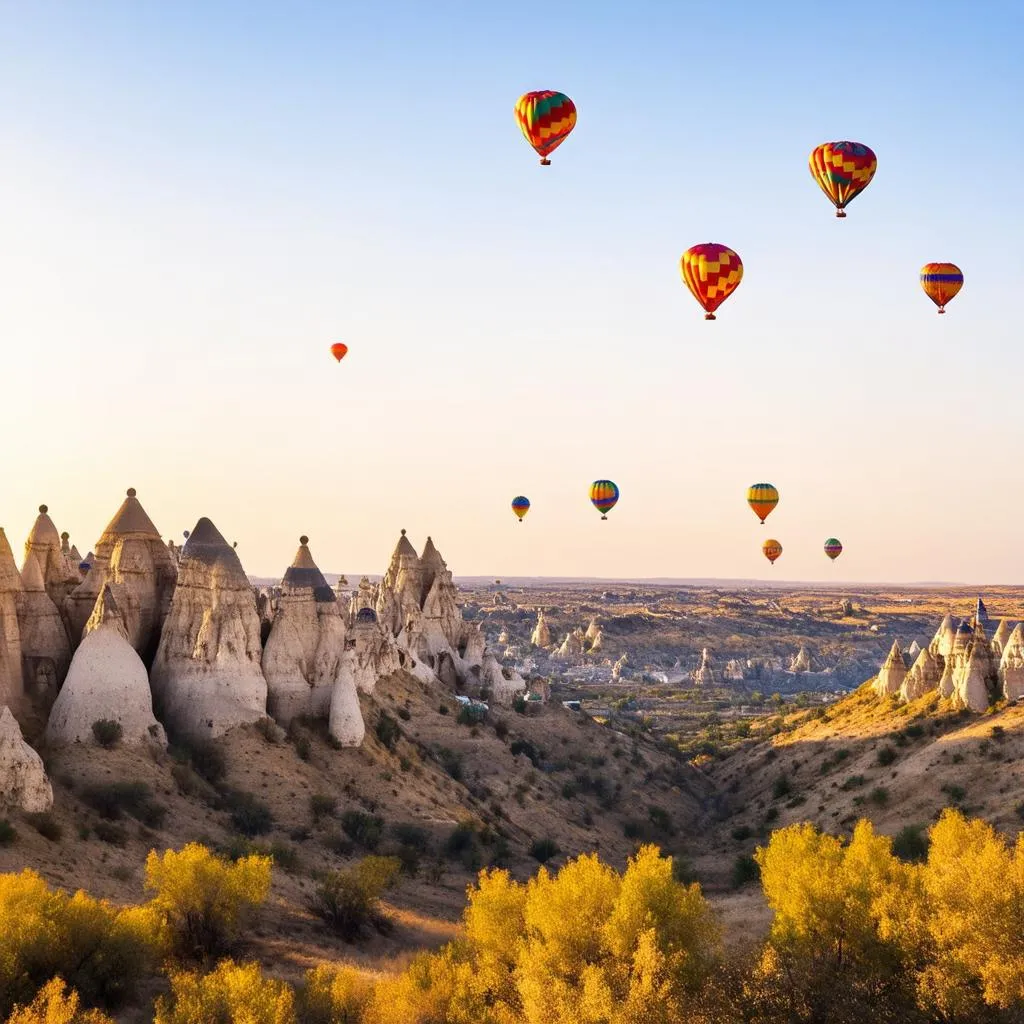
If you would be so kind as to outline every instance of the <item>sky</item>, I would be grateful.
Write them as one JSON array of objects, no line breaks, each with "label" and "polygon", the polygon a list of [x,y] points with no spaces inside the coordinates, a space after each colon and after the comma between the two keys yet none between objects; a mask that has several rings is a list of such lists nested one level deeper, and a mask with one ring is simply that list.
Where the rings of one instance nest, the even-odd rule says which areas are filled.
[{"label": "sky", "polygon": [[[212,517],[254,575],[280,575],[305,532],[324,571],[381,572],[402,527],[418,549],[430,534],[456,575],[783,578],[796,580],[1020,582],[1024,575],[1022,442],[1021,201],[1024,4],[993,0],[977,15],[963,2],[860,3],[845,9],[814,3],[571,2],[545,5],[439,0],[345,2],[0,0],[0,520],[18,554],[41,501],[84,554],[132,486],[164,537],[179,539],[201,514]],[[876,178],[840,221],[808,173],[807,156],[821,141],[863,141],[879,156]],[[680,253],[705,241],[724,242],[743,257],[745,278],[710,323],[679,278]],[[577,129],[543,169],[515,125],[512,106],[523,91],[547,88],[568,93],[578,108]],[[942,318],[918,287],[919,268],[929,260],[958,263],[966,285]],[[778,486],[782,501],[763,528],[744,502],[747,485],[764,480]],[[588,501],[593,479],[615,479],[622,499],[604,523]],[[534,504],[521,526],[508,505],[520,493]],[[760,554],[766,536],[785,548],[774,568]],[[846,546],[835,565],[821,551],[830,535]],[[351,348],[340,365],[327,352],[336,340]]]}]

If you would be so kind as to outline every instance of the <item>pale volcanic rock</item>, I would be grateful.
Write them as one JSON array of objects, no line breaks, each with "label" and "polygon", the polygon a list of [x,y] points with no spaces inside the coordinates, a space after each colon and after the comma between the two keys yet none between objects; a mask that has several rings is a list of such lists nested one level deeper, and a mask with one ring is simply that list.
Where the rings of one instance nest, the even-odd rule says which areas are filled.
[{"label": "pale volcanic rock", "polygon": [[125,499],[101,535],[87,576],[64,602],[64,611],[72,632],[72,640],[77,643],[100,595],[109,583],[121,613],[128,640],[144,659],[151,660],[159,640],[161,627],[168,611],[177,575],[177,562],[139,501],[133,488],[129,488]]},{"label": "pale volcanic rock", "polygon": [[118,721],[122,728],[122,743],[129,745],[155,743],[163,746],[167,743],[163,730],[154,717],[150,687],[145,665],[128,639],[123,620],[110,586],[106,585],[86,626],[86,633],[73,658],[67,677],[50,714],[46,730],[46,742],[56,745],[95,742],[92,726],[98,720]]},{"label": "pale volcanic rock", "polygon": [[990,662],[984,651],[977,644],[970,652],[964,671],[957,680],[953,696],[954,704],[960,705],[976,712],[984,712],[988,708],[990,701],[990,687],[991,681]]},{"label": "pale volcanic rock", "polygon": [[1007,699],[1012,701],[1024,696],[1024,625],[1018,623],[1011,633],[1004,647],[1000,664],[999,673],[1002,684],[1002,693]]},{"label": "pale volcanic rock", "polygon": [[952,616],[947,614],[943,619],[935,635],[929,645],[932,654],[947,659],[952,652],[955,640],[956,630],[956,623]]},{"label": "pale volcanic rock", "polygon": [[474,625],[469,624],[464,637],[463,645],[460,645],[459,651],[463,664],[470,667],[482,665],[486,649],[486,639],[479,624]]},{"label": "pale volcanic rock", "polygon": [[19,809],[32,814],[48,811],[53,803],[52,789],[41,758],[24,740],[19,725],[8,707],[0,707],[0,809],[9,810]]},{"label": "pale volcanic rock", "polygon": [[906,663],[912,666],[917,659],[922,649],[917,640],[914,640],[909,648],[904,654]]},{"label": "pale volcanic rock", "polygon": [[596,618],[592,618],[585,632],[585,638],[588,642],[592,643],[598,639],[601,635],[601,628]]},{"label": "pale volcanic rock", "polygon": [[552,642],[552,638],[548,624],[545,618],[543,610],[539,610],[535,627],[531,636],[531,643],[537,647],[546,648],[550,646]]},{"label": "pale volcanic rock", "polygon": [[991,643],[993,651],[997,656],[1001,656],[1014,628],[1014,624],[1006,619],[1000,619],[999,624],[992,638]]},{"label": "pale volcanic rock", "polygon": [[50,707],[66,675],[71,659],[71,648],[66,630],[58,609],[47,593],[39,561],[33,556],[28,556],[22,572],[22,591],[19,596],[18,611],[25,693],[41,707]]},{"label": "pale volcanic rock", "polygon": [[352,672],[357,689],[368,694],[373,692],[378,680],[399,671],[402,666],[400,654],[396,641],[389,629],[380,624],[373,609],[365,608],[358,613],[352,626],[353,646],[355,657]]},{"label": "pale volcanic rock", "polygon": [[[419,629],[421,636],[421,656],[437,655],[455,650],[460,644],[465,632],[465,624],[458,605],[456,588],[451,573],[429,536],[420,559],[423,591]],[[465,668],[471,667],[467,661]]]},{"label": "pale volcanic rock", "polygon": [[328,718],[345,648],[345,622],[334,592],[326,581],[310,553],[307,537],[303,536],[293,562],[284,574],[268,639],[264,648],[262,666],[268,689],[268,709],[276,721],[285,726],[296,716]]},{"label": "pale volcanic rock", "polygon": [[805,646],[801,646],[796,655],[791,659],[788,671],[792,673],[798,674],[810,672],[814,669],[810,653]]},{"label": "pale volcanic rock", "polygon": [[361,578],[357,588],[350,597],[349,614],[349,624],[353,624],[359,612],[365,609],[373,610],[376,619],[376,608],[378,589],[367,576]]},{"label": "pale volcanic rock", "polygon": [[702,649],[701,662],[693,677],[695,684],[702,686],[713,686],[717,685],[717,674],[713,665],[709,649],[706,647]]},{"label": "pale volcanic rock", "polygon": [[403,529],[380,588],[376,609],[379,623],[397,637],[412,616],[417,615],[421,610],[426,575],[416,552]]},{"label": "pale volcanic rock", "polygon": [[200,519],[182,550],[176,589],[165,621],[151,676],[153,692],[161,719],[193,737],[215,737],[240,724],[254,722],[266,716],[267,684],[261,670],[260,624],[254,593],[237,555],[208,518]]},{"label": "pale volcanic rock", "polygon": [[955,681],[952,654],[944,660],[944,664],[942,674],[937,688],[939,693],[942,698],[952,698],[956,685]]},{"label": "pale volcanic rock", "polygon": [[22,588],[21,577],[16,565],[12,551],[4,530],[0,527],[0,706],[9,706],[18,718],[23,712],[24,687],[21,637],[18,617],[18,607]]},{"label": "pale volcanic rock", "polygon": [[943,666],[941,661],[929,648],[919,649],[917,657],[900,687],[900,697],[905,702],[918,699],[938,687],[941,679]]},{"label": "pale volcanic rock", "polygon": [[603,631],[599,625],[595,634],[591,640],[588,653],[595,654],[600,652],[603,648]]},{"label": "pale volcanic rock", "polygon": [[365,726],[358,697],[357,668],[357,655],[353,647],[343,652],[330,703],[328,722],[329,733],[341,746],[354,747],[361,745],[365,735]]},{"label": "pale volcanic rock", "polygon": [[495,702],[507,706],[511,706],[516,698],[526,693],[527,686],[526,681],[517,673],[509,669],[504,669],[492,653],[488,652],[484,655],[480,673],[481,686],[490,692],[490,699]]},{"label": "pale volcanic rock", "polygon": [[582,657],[584,650],[584,633],[582,629],[577,628],[567,634],[559,649],[555,653],[555,657],[565,660],[570,660]]},{"label": "pale volcanic rock", "polygon": [[48,514],[48,506],[42,505],[25,544],[25,564],[21,567],[24,576],[25,565],[31,559],[37,562],[44,585],[44,589],[56,607],[60,608],[65,596],[81,581],[78,572],[70,569],[62,545],[61,537]]},{"label": "pale volcanic rock", "polygon": [[874,685],[875,692],[882,696],[899,693],[907,674],[907,669],[900,646],[898,641],[894,640],[892,647],[885,661],[881,667]]},{"label": "pale volcanic rock", "polygon": [[621,678],[623,673],[628,667],[629,664],[627,655],[623,654],[613,666],[612,671],[612,679],[616,680]]}]

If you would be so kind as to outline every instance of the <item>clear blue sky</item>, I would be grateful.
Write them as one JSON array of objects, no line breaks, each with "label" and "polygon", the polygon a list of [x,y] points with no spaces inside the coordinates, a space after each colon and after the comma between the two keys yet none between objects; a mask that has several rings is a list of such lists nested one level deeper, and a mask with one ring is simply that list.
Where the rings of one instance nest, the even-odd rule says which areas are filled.
[{"label": "clear blue sky", "polygon": [[[85,552],[131,485],[168,537],[210,514],[255,574],[281,572],[304,531],[325,570],[381,570],[401,526],[419,546],[430,532],[456,573],[1019,581],[1024,571],[1021,377],[1021,199],[1024,5],[951,3],[589,3],[65,2],[0,1],[0,365],[1,523],[19,546],[41,500]],[[875,181],[838,222],[806,169],[816,143],[847,138],[870,144],[880,159]],[[680,252],[701,241],[725,242],[744,258],[745,279],[710,324],[678,279]],[[543,169],[513,123],[512,106],[522,91],[561,89],[577,102],[579,126]],[[916,283],[921,264],[956,261],[967,284],[942,318]],[[764,479],[778,484],[783,500],[763,530],[743,502],[746,485]],[[604,524],[586,500],[595,476],[617,480],[623,499]],[[523,492],[535,505],[519,527],[507,503]],[[759,553],[766,535],[786,549],[773,570]],[[848,549],[833,567],[820,548],[834,533]],[[340,367],[326,353],[335,339],[352,348]]]}]

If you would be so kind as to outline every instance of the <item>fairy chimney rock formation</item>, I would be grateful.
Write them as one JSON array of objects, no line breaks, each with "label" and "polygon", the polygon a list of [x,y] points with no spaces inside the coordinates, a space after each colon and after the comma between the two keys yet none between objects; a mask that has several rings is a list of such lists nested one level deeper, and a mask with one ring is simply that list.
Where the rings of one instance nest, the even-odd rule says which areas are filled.
[{"label": "fairy chimney rock formation", "polygon": [[65,597],[80,581],[78,573],[70,570],[60,536],[48,513],[47,505],[42,505],[25,544],[25,562],[22,568],[23,575],[26,566],[31,559],[38,565],[46,593],[55,607],[60,608]]},{"label": "fairy chimney rock formation", "polygon": [[67,633],[59,612],[47,593],[41,569],[37,558],[31,556],[26,558],[22,575],[22,591],[19,596],[18,613],[25,693],[37,707],[49,709],[65,677],[71,660],[71,649]]},{"label": "fairy chimney rock formation", "polygon": [[874,685],[875,692],[882,696],[899,693],[907,674],[907,669],[898,640],[894,640],[892,647],[880,670]]},{"label": "fairy chimney rock formation", "polygon": [[425,573],[421,565],[420,559],[403,529],[382,582],[376,608],[379,623],[397,636],[401,632],[410,616],[420,613]]},{"label": "fairy chimney rock formation", "polygon": [[803,644],[798,652],[792,659],[789,666],[789,671],[795,674],[799,674],[812,671],[812,660],[809,652]]},{"label": "fairy chimney rock formation", "polygon": [[556,653],[556,657],[563,659],[574,659],[582,656],[584,649],[584,633],[582,629],[577,628],[567,634],[563,642]]},{"label": "fairy chimney rock formation", "polygon": [[531,643],[535,646],[543,648],[549,647],[552,642],[551,634],[543,610],[539,610],[535,627],[531,636]]},{"label": "fairy chimney rock formation", "polygon": [[955,640],[956,624],[951,615],[947,614],[943,619],[935,635],[929,645],[929,649],[933,654],[947,659],[952,652]]},{"label": "fairy chimney rock formation", "polygon": [[916,659],[901,685],[899,693],[902,700],[909,701],[917,699],[937,688],[942,676],[942,665],[941,660],[938,656],[933,654],[930,648],[924,648],[919,651]]},{"label": "fairy chimney rock formation", "polygon": [[1003,649],[999,670],[999,674],[1002,685],[1002,694],[1008,700],[1013,701],[1024,696],[1024,625],[1018,623],[1012,631]]},{"label": "fairy chimney rock formation", "polygon": [[705,646],[702,651],[700,664],[693,677],[695,684],[702,686],[716,686],[718,681],[717,674],[713,665],[709,649]]},{"label": "fairy chimney rock formation", "polygon": [[359,701],[357,675],[358,671],[357,654],[353,647],[343,651],[341,662],[330,703],[328,719],[328,732],[341,746],[354,747],[361,744],[365,735],[365,726]]},{"label": "fairy chimney rock formation", "polygon": [[72,632],[72,643],[78,642],[100,596],[109,583],[121,614],[128,641],[144,659],[151,660],[155,652],[174,589],[177,573],[176,560],[137,498],[134,488],[129,488],[125,499],[101,535],[87,576],[64,601],[64,611]]},{"label": "fairy chimney rock formation", "polygon": [[990,704],[991,672],[991,664],[986,652],[979,645],[975,645],[969,654],[966,665],[956,681],[953,696],[954,703],[976,712],[984,712]]},{"label": "fairy chimney rock formation", "polygon": [[9,706],[16,717],[20,717],[23,710],[24,687],[21,637],[18,616],[18,607],[22,588],[21,577],[14,560],[13,553],[3,528],[0,528],[0,706]]},{"label": "fairy chimney rock formation", "polygon": [[261,670],[260,624],[255,595],[237,555],[211,521],[204,517],[198,521],[182,550],[176,589],[165,621],[151,675],[153,693],[161,719],[193,737],[215,737],[240,724],[257,721],[266,715],[267,683]]},{"label": "fairy chimney rock formation", "polygon": [[31,813],[39,813],[49,810],[53,802],[52,789],[41,758],[24,740],[19,725],[8,707],[0,707],[0,810],[21,810]]},{"label": "fairy chimney rock formation", "polygon": [[121,742],[127,745],[150,743],[167,744],[163,730],[154,717],[150,687],[145,665],[128,639],[121,613],[109,583],[104,587],[86,628],[86,634],[73,657],[67,677],[50,714],[46,730],[47,741],[55,745],[96,742],[92,726],[99,720],[116,721],[122,728]]},{"label": "fairy chimney rock formation", "polygon": [[991,643],[992,648],[995,655],[1001,656],[1015,625],[1005,618],[1000,620],[999,624],[992,638]]},{"label": "fairy chimney rock formation", "polygon": [[345,645],[345,622],[337,598],[314,561],[308,546],[308,537],[302,535],[294,560],[284,575],[264,652],[262,665],[268,688],[268,710],[279,723],[286,726],[297,715],[328,719],[336,686],[340,677]]}]

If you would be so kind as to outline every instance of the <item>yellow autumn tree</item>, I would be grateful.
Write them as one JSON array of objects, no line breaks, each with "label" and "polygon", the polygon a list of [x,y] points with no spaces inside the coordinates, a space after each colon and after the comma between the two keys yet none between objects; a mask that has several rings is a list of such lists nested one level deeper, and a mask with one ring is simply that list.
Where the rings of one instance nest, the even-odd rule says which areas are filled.
[{"label": "yellow autumn tree", "polygon": [[257,963],[238,964],[226,959],[207,975],[197,972],[170,972],[171,995],[157,998],[154,1024],[213,1024],[217,1022],[237,1022],[247,1024],[295,1024],[294,995],[289,986],[282,982],[264,977]]},{"label": "yellow autumn tree", "polygon": [[997,1008],[1024,1007],[1024,833],[1020,834],[1014,847],[983,820],[967,820],[958,811],[947,809],[930,832],[931,844],[923,873],[928,902],[928,929],[934,945],[934,961],[923,973],[921,984],[923,996],[948,1015],[969,1013],[975,1000]]},{"label": "yellow autumn tree", "polygon": [[80,1009],[78,993],[73,990],[68,991],[62,978],[54,978],[41,988],[30,1005],[16,1007],[10,1016],[6,1018],[6,1024],[114,1024],[112,1019],[99,1011]]},{"label": "yellow autumn tree", "polygon": [[171,936],[174,952],[189,957],[213,956],[226,951],[236,936],[245,912],[265,902],[270,886],[272,857],[252,855],[231,863],[217,856],[201,844],[189,843],[180,851],[167,850],[162,856],[151,850],[146,862],[146,888],[156,893],[149,905],[160,917]]}]

